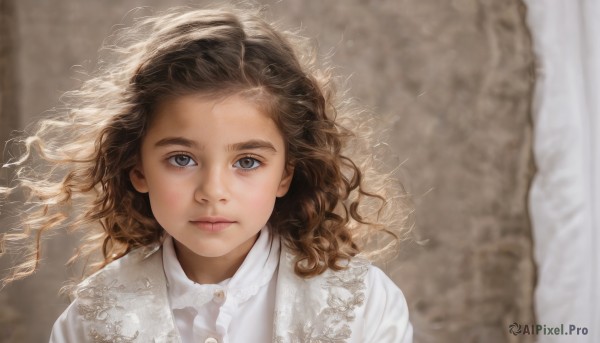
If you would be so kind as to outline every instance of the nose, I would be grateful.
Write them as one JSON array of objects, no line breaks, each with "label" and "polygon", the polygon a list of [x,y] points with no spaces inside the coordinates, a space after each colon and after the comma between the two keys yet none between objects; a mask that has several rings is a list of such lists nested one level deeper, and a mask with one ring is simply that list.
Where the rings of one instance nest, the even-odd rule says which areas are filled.
[{"label": "nose", "polygon": [[207,166],[203,168],[199,174],[199,179],[195,193],[195,200],[202,203],[210,203],[227,202],[228,198],[227,181],[227,174],[225,169],[217,166],[212,167]]}]

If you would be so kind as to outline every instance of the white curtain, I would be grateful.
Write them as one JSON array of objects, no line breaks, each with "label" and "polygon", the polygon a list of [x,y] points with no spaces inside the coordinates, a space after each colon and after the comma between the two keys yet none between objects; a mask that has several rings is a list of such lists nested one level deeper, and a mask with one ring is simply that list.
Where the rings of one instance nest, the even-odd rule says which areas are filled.
[{"label": "white curtain", "polygon": [[534,138],[534,154],[537,170],[530,192],[529,204],[533,228],[534,256],[538,269],[534,303],[538,324],[553,326],[564,324],[566,329],[571,325],[587,328],[588,335],[570,336],[538,335],[538,342],[600,342],[600,212],[600,3],[595,0],[524,0],[528,8],[527,19],[531,31],[538,68],[538,75],[533,110]]}]

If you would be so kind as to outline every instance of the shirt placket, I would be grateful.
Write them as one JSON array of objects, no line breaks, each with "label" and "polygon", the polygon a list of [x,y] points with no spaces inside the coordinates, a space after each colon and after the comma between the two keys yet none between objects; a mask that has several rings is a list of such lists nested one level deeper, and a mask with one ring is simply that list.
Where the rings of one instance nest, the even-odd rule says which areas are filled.
[{"label": "shirt placket", "polygon": [[[218,287],[214,289],[212,299],[210,306],[218,306],[218,313],[211,325],[214,329],[209,332],[199,329],[194,332],[195,340],[197,342],[212,343],[229,343],[228,331],[236,306],[234,300],[229,298],[228,290],[224,287]],[[194,320],[205,320],[205,318],[197,318]]]}]

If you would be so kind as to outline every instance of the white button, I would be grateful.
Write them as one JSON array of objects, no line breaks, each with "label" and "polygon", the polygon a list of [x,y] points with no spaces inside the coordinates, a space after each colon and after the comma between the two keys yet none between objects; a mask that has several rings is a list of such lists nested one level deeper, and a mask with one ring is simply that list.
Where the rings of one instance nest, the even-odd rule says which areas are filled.
[{"label": "white button", "polygon": [[217,290],[213,293],[214,299],[214,301],[221,303],[224,302],[226,295],[225,291],[220,289],[218,290]]},{"label": "white button", "polygon": [[211,337],[207,338],[204,342],[207,343],[218,343],[218,340],[216,338]]}]

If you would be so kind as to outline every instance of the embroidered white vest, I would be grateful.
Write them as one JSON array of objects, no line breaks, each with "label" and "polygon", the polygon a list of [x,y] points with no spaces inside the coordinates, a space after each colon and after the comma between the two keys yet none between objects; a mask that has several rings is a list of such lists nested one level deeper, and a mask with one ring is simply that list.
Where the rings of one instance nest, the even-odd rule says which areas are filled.
[{"label": "embroidered white vest", "polygon": [[[162,257],[157,248],[149,252],[141,249],[132,252],[107,266],[81,283],[75,292],[77,309],[81,318],[81,327],[92,342],[99,343],[158,342],[181,343],[168,301]],[[307,279],[299,278],[294,272],[294,256],[286,247],[282,247],[277,278],[273,343],[359,342],[363,326],[355,320],[357,311],[364,303],[365,278],[370,262],[361,258],[353,258],[346,269],[341,271],[329,270],[319,276]]]}]

